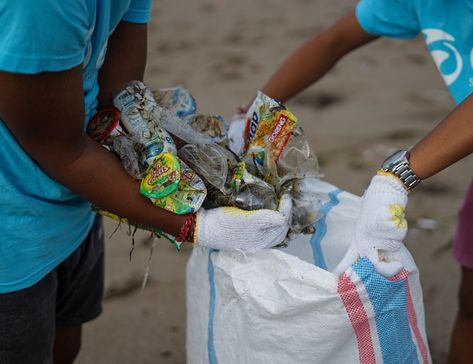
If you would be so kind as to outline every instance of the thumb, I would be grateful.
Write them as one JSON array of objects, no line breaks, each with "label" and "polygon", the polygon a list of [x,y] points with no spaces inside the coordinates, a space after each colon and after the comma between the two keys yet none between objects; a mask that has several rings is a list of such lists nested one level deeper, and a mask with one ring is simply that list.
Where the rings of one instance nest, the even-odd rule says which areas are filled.
[{"label": "thumb", "polygon": [[384,261],[380,261],[378,251],[374,249],[367,254],[367,256],[373,264],[375,266],[375,270],[384,277],[389,278],[399,273],[403,268],[402,262],[394,260],[389,262]]}]

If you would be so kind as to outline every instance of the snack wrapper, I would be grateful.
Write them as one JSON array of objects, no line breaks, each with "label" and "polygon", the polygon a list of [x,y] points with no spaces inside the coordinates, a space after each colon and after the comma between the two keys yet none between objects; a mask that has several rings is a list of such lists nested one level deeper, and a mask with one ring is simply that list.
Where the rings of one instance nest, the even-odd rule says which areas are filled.
[{"label": "snack wrapper", "polygon": [[283,151],[298,123],[297,118],[288,110],[274,100],[267,102],[267,97],[261,93],[258,93],[258,97],[254,102],[255,107],[250,108],[254,111],[249,111],[250,117],[247,118],[246,132],[248,142],[245,159],[253,161],[259,171],[264,175],[265,158],[267,154],[277,163],[279,158]]},{"label": "snack wrapper", "polygon": [[178,159],[170,153],[165,152],[154,159],[154,161],[147,171],[146,176],[142,179],[140,187],[140,193],[145,196],[151,199],[156,199],[164,197],[176,191],[178,188],[181,177],[181,166]]},{"label": "snack wrapper", "polygon": [[280,103],[266,95],[259,90],[256,97],[248,110],[246,116],[245,139],[245,143],[244,152],[248,149],[249,145],[252,141],[256,135],[261,118],[260,111],[260,107],[266,104],[270,108],[281,107]]},{"label": "snack wrapper", "polygon": [[207,195],[207,190],[204,183],[200,177],[180,159],[178,158],[180,165],[180,171],[181,169],[179,185],[175,192],[164,197],[155,199],[153,197],[151,200],[155,205],[177,214],[186,214],[196,212],[202,205]]},{"label": "snack wrapper", "polygon": [[261,107],[262,115],[256,134],[250,143],[247,151],[247,155],[254,155],[257,159],[260,165],[264,165],[264,155],[268,151],[276,163],[297,124],[297,120],[293,114],[287,110],[268,110],[266,104]]}]

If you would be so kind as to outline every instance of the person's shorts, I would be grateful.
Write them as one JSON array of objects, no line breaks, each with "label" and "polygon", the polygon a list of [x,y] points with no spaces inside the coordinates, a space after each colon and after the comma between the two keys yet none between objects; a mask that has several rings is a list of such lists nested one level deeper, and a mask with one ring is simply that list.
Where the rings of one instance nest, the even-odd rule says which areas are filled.
[{"label": "person's shorts", "polygon": [[454,255],[458,262],[464,267],[473,269],[473,180],[468,189],[462,206],[459,212],[457,229],[454,238]]},{"label": "person's shorts", "polygon": [[52,363],[52,353],[56,327],[71,327],[78,326],[99,316],[102,310],[101,304],[103,291],[104,273],[104,245],[102,219],[98,216],[91,231],[85,240],[71,255],[40,281],[31,287],[22,290],[0,295],[0,363],[30,364],[35,363]]}]

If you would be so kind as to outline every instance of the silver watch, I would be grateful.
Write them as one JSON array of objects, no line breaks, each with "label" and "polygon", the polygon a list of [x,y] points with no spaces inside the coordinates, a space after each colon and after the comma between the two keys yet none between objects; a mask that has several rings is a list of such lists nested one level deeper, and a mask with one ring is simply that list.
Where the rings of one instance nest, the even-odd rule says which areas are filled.
[{"label": "silver watch", "polygon": [[381,168],[383,171],[391,173],[398,177],[403,184],[407,191],[411,191],[422,181],[414,172],[410,167],[409,160],[409,152],[406,150],[399,150],[387,158],[383,163]]}]

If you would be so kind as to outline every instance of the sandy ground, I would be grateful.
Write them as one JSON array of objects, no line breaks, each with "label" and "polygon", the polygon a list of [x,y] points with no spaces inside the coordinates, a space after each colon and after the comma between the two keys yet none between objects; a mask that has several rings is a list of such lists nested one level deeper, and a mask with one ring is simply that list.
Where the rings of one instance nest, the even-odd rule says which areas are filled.
[{"label": "sandy ground", "polygon": [[[304,40],[350,10],[356,4],[356,0],[241,0],[237,1],[197,0],[188,1],[156,0],[149,38],[149,59],[146,77],[148,84],[155,89],[182,84],[192,91],[201,111],[230,117],[238,104],[247,102],[286,56]],[[346,57],[318,84],[308,89],[288,104],[301,121],[319,158],[326,180],[353,193],[361,194],[378,165],[392,149],[411,145],[446,115],[453,105],[440,78],[421,40],[401,41],[382,39]],[[103,316],[84,327],[83,348],[77,364],[164,363],[185,363],[185,267],[191,248],[187,247],[179,254],[166,243],[161,241],[154,252],[150,279],[144,293],[140,293],[140,286],[148,263],[149,245],[144,235],[136,235],[136,248],[130,263],[128,256],[131,246],[131,239],[124,228],[108,240],[107,257],[106,293]],[[456,307],[456,289],[459,278],[459,270],[451,255],[451,238],[456,220],[456,212],[473,170],[473,158],[468,158],[424,183],[412,196],[407,211],[410,227],[407,243],[420,269],[424,293],[428,335],[435,364],[444,363]],[[428,229],[422,224],[425,218],[434,220],[435,224]],[[110,235],[116,225],[108,220],[107,230]]]}]

